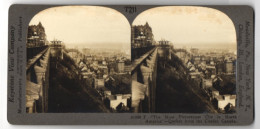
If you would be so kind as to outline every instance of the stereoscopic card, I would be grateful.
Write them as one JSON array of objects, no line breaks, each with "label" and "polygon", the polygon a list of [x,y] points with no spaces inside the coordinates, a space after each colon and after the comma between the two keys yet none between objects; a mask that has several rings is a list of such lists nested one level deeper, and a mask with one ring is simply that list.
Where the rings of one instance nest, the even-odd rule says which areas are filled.
[{"label": "stereoscopic card", "polygon": [[152,5],[67,5],[12,5],[9,10],[8,73],[8,121],[12,124],[49,124],[54,125],[58,124],[103,125],[181,125],[248,125],[254,121],[254,10],[248,6],[185,6],[163,5],[158,6]]}]

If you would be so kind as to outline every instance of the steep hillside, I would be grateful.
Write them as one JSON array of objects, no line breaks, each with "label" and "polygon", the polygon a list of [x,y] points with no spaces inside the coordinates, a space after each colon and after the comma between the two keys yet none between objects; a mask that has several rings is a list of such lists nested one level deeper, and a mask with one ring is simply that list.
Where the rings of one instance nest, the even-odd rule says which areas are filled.
[{"label": "steep hillside", "polygon": [[50,75],[49,98],[49,108],[48,112],[103,112],[109,112],[109,111],[102,102],[100,97],[96,90],[94,89],[83,80],[80,79],[77,73],[77,68],[75,64],[70,57],[68,57],[65,53],[64,56],[63,60],[58,59],[53,57],[51,58]]},{"label": "steep hillside", "polygon": [[160,58],[158,60],[157,73],[156,106],[156,112],[163,113],[199,113],[208,112],[215,113],[217,112],[214,108],[212,104],[208,101],[206,95],[200,90],[198,84],[197,86],[195,81],[189,79],[187,70],[179,58],[173,54],[171,55],[173,59],[169,60],[164,60]]}]

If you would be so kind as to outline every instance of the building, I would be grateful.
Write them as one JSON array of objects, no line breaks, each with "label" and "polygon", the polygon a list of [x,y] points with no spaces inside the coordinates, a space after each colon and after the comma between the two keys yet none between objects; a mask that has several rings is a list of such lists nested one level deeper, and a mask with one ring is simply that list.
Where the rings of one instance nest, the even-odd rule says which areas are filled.
[{"label": "building", "polygon": [[32,47],[36,47],[45,46],[47,42],[47,40],[44,27],[43,26],[40,21],[38,24],[39,25],[31,25],[28,27],[27,38],[27,47],[31,48]]},{"label": "building", "polygon": [[135,25],[131,27],[131,59],[134,60],[138,58],[149,51],[154,48],[156,41],[155,43],[154,36],[152,30],[152,29],[148,23],[147,24],[147,21],[145,25]]},{"label": "building", "polygon": [[52,40],[50,45],[49,45],[51,49],[50,48],[51,52],[50,50],[51,57],[53,57],[63,59],[63,55],[64,51],[63,53],[64,49],[63,51],[64,46],[63,42],[59,40],[55,39],[53,40]]},{"label": "building", "polygon": [[103,75],[106,74],[108,74],[108,67],[105,65],[98,65],[98,69],[100,70]]},{"label": "building", "polygon": [[215,66],[207,65],[206,68],[206,73],[205,73],[207,78],[209,78],[213,75],[216,75],[216,70]]},{"label": "building", "polygon": [[171,52],[170,51],[172,47],[173,49],[173,46],[171,42],[167,40],[163,39],[162,38],[159,42],[158,40],[158,47],[157,51],[158,55],[160,58],[164,58],[170,60],[171,60]]},{"label": "building", "polygon": [[196,65],[197,65],[201,63],[201,61],[200,56],[194,56],[193,58],[195,66]]},{"label": "building", "polygon": [[107,103],[109,107],[115,110],[117,110],[118,106],[120,106],[121,103],[121,106],[128,107],[129,105],[128,106],[128,101],[131,97],[131,94],[115,94],[117,95],[112,95],[108,96],[108,103]]},{"label": "building", "polygon": [[94,74],[88,71],[84,71],[86,72],[81,72],[81,74],[84,79],[91,78],[93,75]]},{"label": "building", "polygon": [[94,81],[94,87],[95,89],[99,89],[105,87],[105,82],[103,78],[101,79],[95,78]]},{"label": "building", "polygon": [[125,72],[127,73],[131,72],[131,70],[132,66],[130,65],[125,65],[124,68]]},{"label": "building", "polygon": [[216,73],[219,74],[223,74],[225,71],[225,66],[223,61],[220,61],[216,63]]},{"label": "building", "polygon": [[226,74],[227,73],[229,74],[234,73],[233,67],[234,69],[233,64],[234,63],[230,60],[227,60],[225,63]]},{"label": "building", "polygon": [[146,21],[146,24],[144,25],[132,26],[131,29],[131,48],[135,48],[148,47],[153,45],[154,41],[154,37],[152,31],[152,29]]},{"label": "building", "polygon": [[124,73],[125,71],[125,65],[124,61],[120,60],[117,62],[117,67],[118,73]]},{"label": "building", "polygon": [[220,95],[216,97],[215,100],[215,105],[218,109],[223,110],[225,110],[225,107],[229,104],[234,107],[236,106],[236,95]]},{"label": "building", "polygon": [[30,58],[31,59],[38,54],[47,48],[48,41],[47,40],[44,27],[42,25],[40,21],[38,25],[31,25],[28,27],[27,38],[26,46],[27,48],[26,52],[27,54],[27,62]]},{"label": "building", "polygon": [[199,79],[201,77],[201,73],[199,72],[191,72],[189,73],[192,80],[193,79]]},{"label": "building", "polygon": [[166,45],[170,45],[170,41],[162,39],[163,40],[158,41],[159,45],[162,46]]}]

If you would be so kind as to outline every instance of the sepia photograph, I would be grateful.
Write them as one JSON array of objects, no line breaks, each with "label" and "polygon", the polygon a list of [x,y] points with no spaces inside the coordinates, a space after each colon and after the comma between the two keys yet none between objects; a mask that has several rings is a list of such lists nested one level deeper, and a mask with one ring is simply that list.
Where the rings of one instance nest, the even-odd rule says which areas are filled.
[{"label": "sepia photograph", "polygon": [[61,6],[46,9],[35,15],[29,23],[27,37],[27,47],[26,88],[26,113],[96,113],[100,112],[107,113],[132,112],[131,99],[131,60],[130,25],[126,18],[119,12],[110,8],[98,6]]},{"label": "sepia photograph", "polygon": [[13,125],[150,125],[219,126],[234,126],[249,125],[255,122],[255,38],[254,8],[246,5],[130,5],[42,5],[14,4],[9,7],[8,35],[7,114],[7,121]]},{"label": "sepia photograph", "polygon": [[149,9],[144,11],[136,17],[132,24],[131,31],[131,49],[132,69],[131,73],[132,77],[132,105],[134,113],[225,113],[236,113],[236,65],[237,53],[236,32],[235,27],[231,19],[224,13],[215,9],[206,7],[186,6],[164,6]]},{"label": "sepia photograph", "polygon": [[61,6],[46,9],[36,14],[31,20],[28,26],[26,47],[27,51],[26,82],[26,113],[33,113],[216,113],[229,114],[236,113],[236,76],[237,46],[235,26],[230,18],[224,13],[213,8],[193,6],[167,6],[148,9],[138,15],[134,20],[131,25],[124,15],[112,8],[97,6]]}]

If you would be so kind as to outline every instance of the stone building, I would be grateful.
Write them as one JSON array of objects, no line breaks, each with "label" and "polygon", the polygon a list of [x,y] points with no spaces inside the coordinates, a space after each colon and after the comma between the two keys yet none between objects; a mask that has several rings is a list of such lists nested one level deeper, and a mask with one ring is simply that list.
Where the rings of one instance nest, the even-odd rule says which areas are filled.
[{"label": "stone building", "polygon": [[41,23],[40,21],[38,25],[31,25],[28,27],[27,38],[26,46],[27,48],[27,62],[30,58],[31,59],[38,54],[47,48],[48,41],[47,40],[44,27],[43,26]]},{"label": "stone building", "polygon": [[44,27],[43,26],[40,21],[38,24],[39,25],[31,25],[28,27],[27,38],[27,47],[38,47],[46,45],[47,41]]},{"label": "stone building", "polygon": [[234,66],[233,68],[233,62],[231,60],[227,60],[225,63],[226,74],[227,72],[229,74],[234,73],[234,68],[233,70]]},{"label": "stone building", "polygon": [[154,41],[154,37],[152,31],[152,29],[146,21],[146,24],[144,25],[133,26],[131,29],[131,48],[135,48],[148,47],[153,45]]},{"label": "stone building", "polygon": [[124,61],[120,60],[117,62],[117,67],[118,73],[124,73],[125,71],[125,65]]}]

